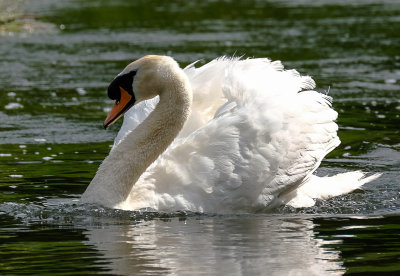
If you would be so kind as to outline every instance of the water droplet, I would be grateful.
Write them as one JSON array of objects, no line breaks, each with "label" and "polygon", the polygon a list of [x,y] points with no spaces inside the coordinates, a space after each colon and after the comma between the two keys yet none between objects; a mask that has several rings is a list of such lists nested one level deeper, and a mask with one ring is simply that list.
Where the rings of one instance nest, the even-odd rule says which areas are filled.
[{"label": "water droplet", "polygon": [[76,88],[76,92],[77,91],[79,95],[83,95],[87,94],[87,93],[84,88]]},{"label": "water droplet", "polygon": [[4,108],[8,110],[15,109],[19,109],[25,107],[21,104],[17,103],[9,103],[9,104],[4,107]]}]

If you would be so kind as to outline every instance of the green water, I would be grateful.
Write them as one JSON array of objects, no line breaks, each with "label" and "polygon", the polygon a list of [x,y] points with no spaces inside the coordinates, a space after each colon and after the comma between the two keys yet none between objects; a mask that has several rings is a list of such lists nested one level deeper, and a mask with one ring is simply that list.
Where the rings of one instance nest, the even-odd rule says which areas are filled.
[{"label": "green water", "polygon": [[[396,1],[306,1],[80,1],[76,0],[60,1],[41,0],[29,1],[0,1],[0,275],[84,275],[91,274],[124,275],[275,275],[385,274],[391,275],[400,273],[400,141],[399,137],[400,115],[400,35],[400,3]],[[352,170],[383,173],[382,177],[351,194],[320,202],[315,207],[300,209],[280,208],[269,213],[222,216],[210,214],[163,214],[144,212],[125,212],[75,204],[109,150],[121,121],[110,130],[103,131],[102,123],[112,102],[106,97],[106,86],[127,63],[148,53],[172,55],[183,67],[196,60],[209,61],[221,55],[260,57],[282,60],[286,68],[295,68],[303,74],[314,76],[319,91],[328,91],[334,99],[334,107],[339,113],[339,134],[342,144],[325,159],[317,173],[323,175]]]}]

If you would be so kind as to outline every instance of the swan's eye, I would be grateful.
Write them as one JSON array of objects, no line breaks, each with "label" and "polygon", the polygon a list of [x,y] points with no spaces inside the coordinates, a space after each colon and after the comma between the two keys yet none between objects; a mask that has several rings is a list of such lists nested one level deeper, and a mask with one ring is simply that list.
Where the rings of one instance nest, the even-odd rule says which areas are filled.
[{"label": "swan's eye", "polygon": [[118,105],[120,102],[120,100],[116,100],[116,102],[114,102]]}]

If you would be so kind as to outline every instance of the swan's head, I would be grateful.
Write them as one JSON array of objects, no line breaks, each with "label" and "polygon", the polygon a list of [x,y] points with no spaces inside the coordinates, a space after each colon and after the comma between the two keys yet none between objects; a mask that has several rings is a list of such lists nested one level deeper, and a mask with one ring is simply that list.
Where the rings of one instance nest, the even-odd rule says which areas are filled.
[{"label": "swan's head", "polygon": [[163,56],[156,56],[150,55],[141,58],[131,63],[119,74],[115,78],[108,87],[108,95],[110,99],[115,100],[115,103],[112,109],[109,113],[103,125],[106,128],[115,122],[128,110],[135,104],[143,100],[152,98],[160,94],[161,92],[171,79],[171,72],[175,72],[179,71],[179,66],[171,57]]}]

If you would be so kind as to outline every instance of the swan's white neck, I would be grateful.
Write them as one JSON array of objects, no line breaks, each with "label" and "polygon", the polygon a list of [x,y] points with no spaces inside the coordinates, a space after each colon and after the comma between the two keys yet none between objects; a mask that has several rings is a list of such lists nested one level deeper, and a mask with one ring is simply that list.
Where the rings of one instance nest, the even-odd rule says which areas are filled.
[{"label": "swan's white neck", "polygon": [[117,207],[126,200],[133,186],[141,175],[171,143],[181,130],[189,115],[192,98],[192,94],[190,84],[182,70],[170,73],[169,81],[163,85],[163,89],[159,92],[160,100],[154,111],[133,131],[127,135],[123,141],[114,148],[100,166],[95,176],[82,196],[82,201],[86,203],[93,203],[100,204],[107,207]]}]

